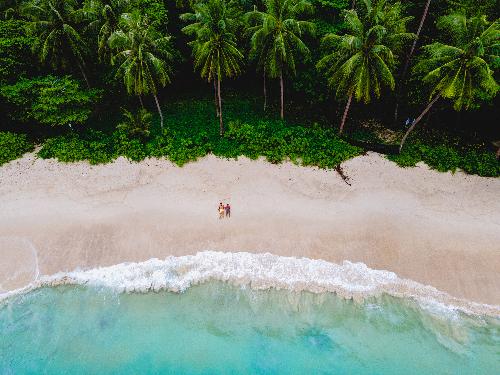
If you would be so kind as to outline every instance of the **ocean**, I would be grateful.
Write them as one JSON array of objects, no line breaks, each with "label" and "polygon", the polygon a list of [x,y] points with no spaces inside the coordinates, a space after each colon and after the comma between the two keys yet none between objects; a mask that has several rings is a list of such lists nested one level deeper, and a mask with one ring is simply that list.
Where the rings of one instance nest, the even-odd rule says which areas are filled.
[{"label": "ocean", "polygon": [[[422,287],[418,293],[401,295],[401,290],[416,290],[415,285],[408,283],[389,272],[371,270],[362,264],[345,262],[342,266],[320,261],[241,253],[234,254],[205,252],[195,256],[154,260],[138,264],[125,264],[106,268],[55,275],[25,289],[4,297],[0,302],[0,374],[497,374],[500,367],[500,321],[498,316],[469,311],[463,306],[445,305],[432,288]],[[423,298],[427,289],[430,298]]]}]

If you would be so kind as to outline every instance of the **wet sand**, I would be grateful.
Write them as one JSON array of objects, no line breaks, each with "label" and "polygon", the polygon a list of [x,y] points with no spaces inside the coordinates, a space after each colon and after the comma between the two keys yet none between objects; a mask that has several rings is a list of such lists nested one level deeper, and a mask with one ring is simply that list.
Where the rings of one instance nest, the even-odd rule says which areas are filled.
[{"label": "wet sand", "polygon": [[[424,164],[404,170],[374,152],[345,162],[343,168],[352,186],[347,185],[336,172],[296,166],[292,164],[273,165],[261,160],[224,160],[209,156],[179,169],[168,161],[151,159],[140,163],[131,163],[124,159],[105,165],[91,166],[87,163],[62,164],[52,160],[41,160],[29,154],[0,168],[0,293],[26,285],[41,275],[114,264],[127,261],[141,261],[156,257],[162,259],[169,255],[193,254],[202,250],[268,252],[275,254],[322,259],[337,263],[347,260],[366,263],[370,268],[391,270],[400,276],[433,286],[454,296],[488,304],[500,304],[500,179],[430,171]],[[232,206],[232,219],[218,220],[217,206],[221,199],[228,199]]]}]

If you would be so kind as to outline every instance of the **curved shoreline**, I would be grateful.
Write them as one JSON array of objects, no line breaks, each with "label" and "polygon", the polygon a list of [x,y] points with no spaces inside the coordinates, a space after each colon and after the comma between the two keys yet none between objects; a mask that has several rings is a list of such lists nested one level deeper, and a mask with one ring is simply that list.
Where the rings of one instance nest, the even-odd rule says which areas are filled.
[{"label": "curved shoreline", "polygon": [[165,291],[180,293],[193,286],[211,281],[220,281],[243,287],[247,286],[255,290],[283,289],[294,292],[333,293],[345,299],[351,299],[360,302],[367,298],[378,297],[384,294],[394,297],[412,299],[428,311],[452,313],[458,311],[469,315],[488,316],[500,319],[500,306],[480,304],[453,297],[430,286],[423,285],[414,281],[400,278],[392,272],[381,270],[372,270],[364,264],[345,261],[341,265],[319,260],[278,256],[268,253],[257,254],[242,252],[225,252],[203,251],[191,256],[169,257],[164,260],[152,259],[139,263],[123,263],[108,267],[103,267],[82,271],[75,271],[47,276],[43,276],[26,287],[0,295],[0,301],[43,287],[51,287],[63,285],[83,285],[108,288],[120,293],[141,293]]},{"label": "curved shoreline", "polygon": [[[394,272],[401,278],[432,286],[458,299],[474,301],[480,304],[500,305],[500,199],[500,179],[436,172],[421,164],[418,168],[402,169],[378,154],[370,153],[345,162],[342,167],[352,183],[348,187],[336,172],[296,166],[289,163],[273,165],[261,160],[223,160],[210,156],[180,168],[167,161],[151,159],[136,164],[121,158],[110,164],[94,166],[84,162],[68,164],[38,159],[32,153],[0,168],[0,293],[19,288],[35,280],[38,274],[49,275],[118,264],[194,254],[201,249],[221,251],[271,252],[276,255],[300,258],[319,259],[338,264],[348,261]],[[216,211],[218,200],[231,199],[232,215],[230,220],[218,221]]]}]

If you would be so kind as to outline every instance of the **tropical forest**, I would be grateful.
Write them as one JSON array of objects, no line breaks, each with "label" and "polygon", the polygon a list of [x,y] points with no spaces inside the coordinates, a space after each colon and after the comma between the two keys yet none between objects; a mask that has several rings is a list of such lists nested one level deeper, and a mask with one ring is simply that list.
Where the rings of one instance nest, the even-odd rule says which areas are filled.
[{"label": "tropical forest", "polygon": [[337,170],[342,162],[369,151],[378,152],[401,167],[410,168],[421,162],[440,172],[462,172],[483,176],[500,177],[500,104],[498,95],[500,72],[500,8],[496,0],[176,0],[0,0],[0,165],[15,160],[27,152],[35,152],[38,158],[54,158],[62,162],[87,161],[92,164],[108,163],[123,155],[132,162],[152,157],[165,158],[180,166],[211,153],[222,158],[263,157],[272,163],[288,162]]}]

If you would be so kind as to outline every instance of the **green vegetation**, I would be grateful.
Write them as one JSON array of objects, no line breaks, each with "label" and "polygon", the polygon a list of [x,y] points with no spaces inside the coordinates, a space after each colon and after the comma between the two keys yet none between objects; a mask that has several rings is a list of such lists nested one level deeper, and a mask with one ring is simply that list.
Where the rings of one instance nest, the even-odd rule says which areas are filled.
[{"label": "green vegetation", "polygon": [[244,57],[237,46],[235,33],[236,29],[238,12],[235,8],[227,4],[225,0],[209,0],[205,3],[199,2],[193,6],[195,13],[187,13],[180,16],[183,20],[193,22],[181,30],[188,35],[195,37],[193,41],[189,43],[192,47],[195,67],[200,70],[201,77],[214,84],[216,111],[219,118],[220,136],[224,134],[221,93],[221,82],[223,78],[240,75]]},{"label": "green vegetation", "polygon": [[380,1],[373,6],[370,2],[365,2],[365,17],[360,19],[356,11],[352,10],[345,12],[345,20],[347,33],[341,36],[330,33],[323,38],[323,42],[331,51],[319,61],[317,65],[320,70],[325,70],[329,85],[336,91],[336,95],[338,99],[348,98],[338,133],[342,133],[353,96],[358,101],[371,102],[371,94],[379,98],[384,86],[393,90],[395,86],[393,71],[395,67],[395,55],[407,41],[413,39],[413,34],[406,32],[406,24],[409,18],[401,18],[401,4],[392,5],[384,1]]},{"label": "green vegetation", "polygon": [[32,46],[33,51],[37,54],[42,63],[48,63],[54,68],[64,68],[73,64],[77,65],[88,87],[90,87],[88,79],[84,68],[85,64],[86,46],[81,34],[77,29],[78,16],[80,3],[76,0],[41,0],[40,2],[28,3],[23,11],[27,14],[27,18],[33,22],[28,23],[28,28],[35,40]]},{"label": "green vegetation", "polygon": [[301,38],[305,34],[312,34],[315,26],[310,22],[298,19],[313,13],[313,7],[309,2],[302,0],[291,1],[283,0],[264,0],[265,11],[259,11],[255,9],[247,14],[248,23],[252,26],[249,30],[251,37],[251,56],[257,56],[258,66],[262,67],[264,74],[264,93],[266,97],[265,80],[266,76],[280,79],[280,117],[284,120],[284,74],[288,73],[294,77],[299,59],[309,57],[310,51]]},{"label": "green vegetation", "polygon": [[[118,130],[108,133],[94,131],[74,132],[48,139],[39,152],[41,158],[55,158],[67,162],[82,160],[88,160],[94,164],[111,161],[120,155],[136,161],[149,157],[167,158],[177,164],[182,165],[210,153],[226,158],[236,158],[242,154],[253,159],[263,156],[273,163],[278,163],[286,159],[302,165],[314,165],[323,168],[333,168],[342,162],[360,154],[362,150],[349,144],[337,137],[332,129],[325,129],[317,125],[312,127],[288,124],[282,121],[258,116],[252,101],[232,99],[227,104],[228,129],[222,138],[217,131],[210,100],[180,102],[167,106],[168,116],[163,130],[154,126],[151,132],[143,133],[148,127],[147,113],[125,113],[126,121],[121,124]],[[141,129],[141,133],[132,134],[131,130]],[[239,119],[243,109],[245,121]]]},{"label": "green vegetation", "polygon": [[38,156],[66,161],[86,160],[99,164],[123,156],[135,161],[150,157],[166,157],[180,165],[210,153],[226,158],[263,156],[274,163],[289,159],[300,164],[331,168],[367,149],[380,149],[401,166],[412,166],[421,161],[440,171],[460,170],[484,176],[500,176],[495,146],[500,140],[499,118],[500,12],[494,0],[415,0],[402,2],[395,0],[201,0],[179,1],[155,0],[0,0],[0,163],[4,163],[41,144]]},{"label": "green vegetation", "polygon": [[34,145],[28,141],[26,135],[21,134],[17,134],[9,132],[0,132],[0,165],[21,157],[24,153],[32,151],[34,147]]},{"label": "green vegetation", "polygon": [[6,83],[10,83],[17,77],[25,73],[30,67],[30,49],[34,42],[33,38],[28,35],[26,28],[26,22],[19,20],[7,20],[5,21],[0,21],[0,85]]},{"label": "green vegetation", "polygon": [[130,137],[138,137],[143,139],[147,139],[150,134],[150,130],[152,119],[152,115],[148,111],[142,108],[135,113],[133,113],[125,109],[123,111],[124,121],[118,124],[117,129],[125,131]]},{"label": "green vegetation", "polygon": [[101,94],[101,90],[95,89],[82,89],[79,82],[73,79],[69,76],[59,77],[50,76],[36,77],[32,79],[21,78],[16,84],[0,87],[0,93],[10,105],[9,115],[13,119],[28,122],[33,120],[43,125],[58,126],[85,124],[92,112],[93,105],[99,100]]},{"label": "green vegetation", "polygon": [[468,173],[475,174],[482,176],[490,176],[495,177],[500,176],[500,164],[493,153],[486,148],[484,144],[466,145],[459,139],[449,139],[443,140],[442,134],[432,133],[428,134],[418,134],[412,142],[399,154],[387,156],[388,158],[403,167],[413,167],[419,162],[423,161],[432,168],[442,172],[450,171],[455,172],[458,168]]},{"label": "green vegetation", "polygon": [[121,77],[128,93],[137,95],[141,101],[141,106],[143,105],[141,95],[152,93],[161,121],[161,127],[163,127],[163,116],[157,95],[159,86],[163,87],[171,81],[171,63],[173,56],[171,52],[170,37],[163,35],[153,26],[148,24],[147,18],[143,17],[138,11],[122,14],[120,21],[121,29],[114,32],[109,38],[109,48],[117,52],[112,59],[113,65],[118,64],[116,76]]},{"label": "green vegetation", "polygon": [[423,55],[415,68],[416,73],[423,73],[423,82],[427,85],[432,87],[429,104],[406,132],[401,142],[400,151],[408,135],[422,118],[441,97],[453,101],[455,111],[460,111],[478,104],[478,100],[491,100],[498,92],[499,87],[493,76],[494,72],[492,68],[499,64],[500,21],[489,24],[485,16],[468,18],[463,14],[458,13],[441,17],[436,25],[449,38],[451,44],[436,42],[423,47]]}]

